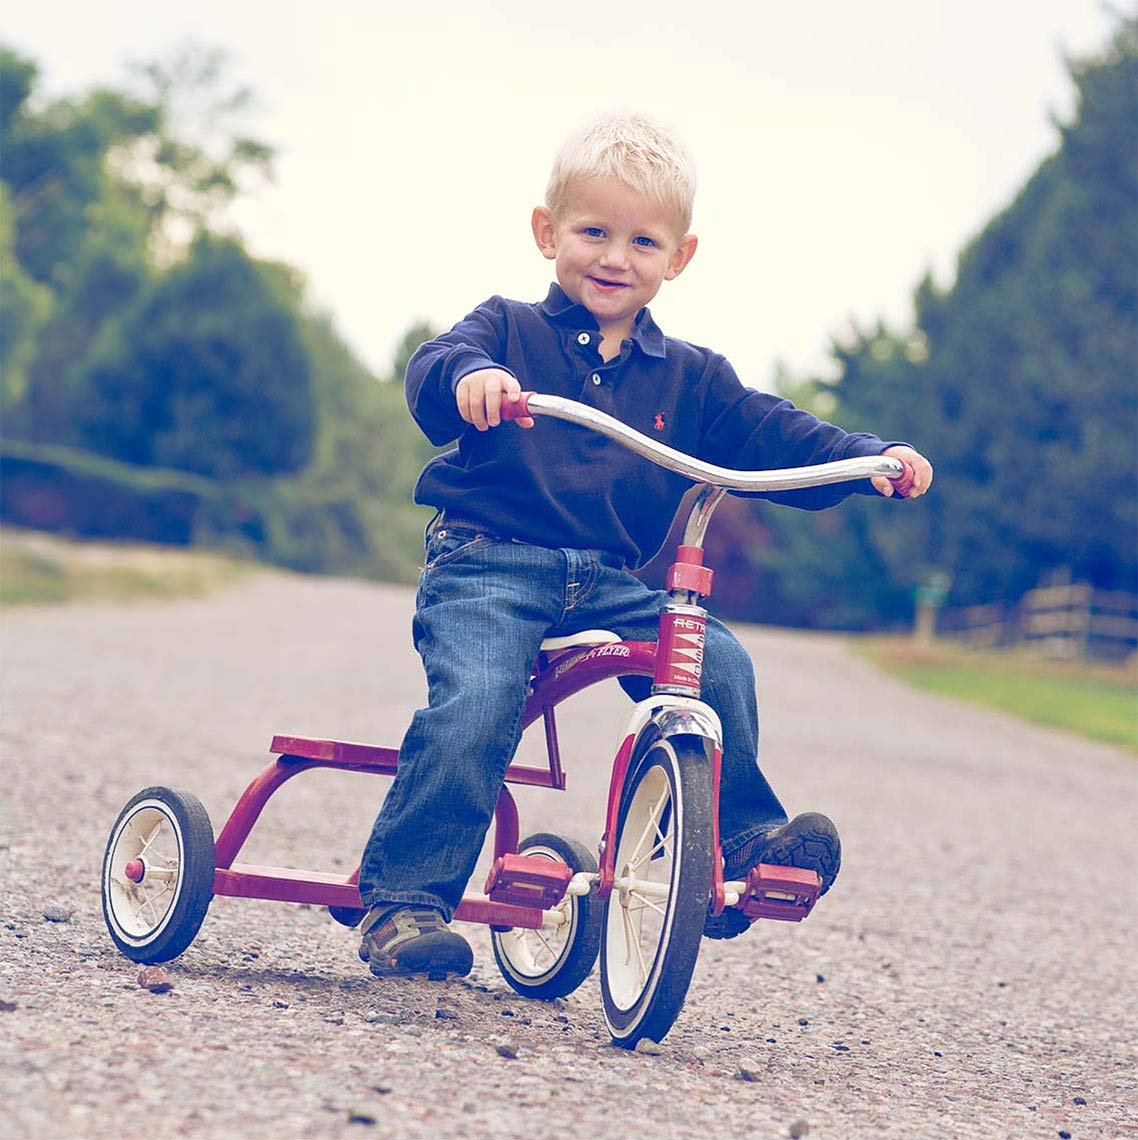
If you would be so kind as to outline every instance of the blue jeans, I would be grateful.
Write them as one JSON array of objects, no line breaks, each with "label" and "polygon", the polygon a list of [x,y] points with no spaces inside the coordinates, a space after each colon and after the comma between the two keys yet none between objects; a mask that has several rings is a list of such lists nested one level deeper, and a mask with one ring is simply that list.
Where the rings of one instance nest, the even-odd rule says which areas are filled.
[{"label": "blue jeans", "polygon": [[[401,901],[438,907],[449,921],[472,873],[492,818],[503,777],[519,742],[528,682],[542,639],[599,627],[628,640],[656,641],[659,611],[667,599],[616,565],[612,557],[595,551],[545,548],[485,534],[468,527],[442,527],[429,537],[412,632],[429,681],[429,705],[415,714],[401,746],[397,774],[375,822],[361,862],[360,891],[365,906]],[[721,843],[726,856],[754,836],[786,821],[786,812],[757,766],[758,722],[753,669],[749,656],[726,626],[709,618],[703,670],[703,698],[721,717],[724,733],[720,807]],[[632,677],[621,682],[632,696],[647,697],[650,678]]]}]

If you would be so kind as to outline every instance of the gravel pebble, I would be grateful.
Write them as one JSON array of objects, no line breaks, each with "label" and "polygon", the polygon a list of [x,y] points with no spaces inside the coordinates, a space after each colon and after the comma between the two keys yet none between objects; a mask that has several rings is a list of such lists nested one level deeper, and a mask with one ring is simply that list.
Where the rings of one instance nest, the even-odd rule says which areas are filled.
[{"label": "gravel pebble", "polygon": [[159,966],[150,966],[142,969],[138,975],[137,982],[140,987],[146,989],[155,994],[169,993],[174,987],[174,981],[166,970]]}]

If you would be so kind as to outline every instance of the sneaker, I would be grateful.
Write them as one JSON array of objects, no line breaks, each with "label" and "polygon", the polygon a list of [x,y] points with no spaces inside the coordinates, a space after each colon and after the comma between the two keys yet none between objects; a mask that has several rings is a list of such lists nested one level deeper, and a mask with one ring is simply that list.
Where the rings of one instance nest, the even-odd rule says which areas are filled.
[{"label": "sneaker", "polygon": [[[744,879],[752,868],[760,863],[782,866],[790,866],[814,871],[820,876],[822,896],[830,889],[840,869],[841,845],[835,825],[821,813],[804,813],[785,824],[755,837],[746,843],[728,859],[724,871],[726,881]],[[728,907],[718,916],[709,915],[705,922],[704,936],[717,939],[731,938],[743,933],[750,927],[751,921],[738,908]]]},{"label": "sneaker", "polygon": [[370,909],[363,921],[359,954],[374,976],[385,976],[425,973],[432,978],[444,978],[448,973],[464,976],[470,972],[473,962],[473,950],[463,937],[448,929],[441,913],[435,908],[417,905],[381,904]]}]

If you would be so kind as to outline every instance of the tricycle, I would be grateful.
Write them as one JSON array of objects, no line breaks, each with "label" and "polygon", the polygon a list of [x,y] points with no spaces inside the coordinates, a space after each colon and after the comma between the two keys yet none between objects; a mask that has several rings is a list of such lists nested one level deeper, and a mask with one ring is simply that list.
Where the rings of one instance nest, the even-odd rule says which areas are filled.
[{"label": "tricycle", "polygon": [[[550,999],[570,994],[589,976],[599,956],[603,1014],[614,1043],[632,1049],[641,1038],[661,1041],[680,1012],[692,977],[707,916],[734,906],[749,918],[799,922],[810,913],[822,886],[814,870],[760,863],[742,880],[725,881],[717,826],[722,733],[717,713],[699,698],[707,612],[701,602],[712,593],[712,571],[704,562],[703,540],[714,511],[728,489],[766,493],[884,475],[904,491],[912,471],[895,457],[867,457],[784,470],[740,472],[705,463],[652,440],[596,409],[564,398],[527,392],[515,405],[503,407],[504,417],[550,416],[589,428],[698,483],[676,559],[669,570],[657,642],[623,641],[607,630],[590,630],[544,641],[531,680],[522,726],[543,722],[547,765],[510,764],[495,809],[492,865],[482,891],[464,895],[454,919],[489,925],[494,958],[508,986],[530,998]],[[328,906],[333,918],[351,927],[363,918],[357,870],[351,875],[253,865],[237,859],[268,798],[287,781],[315,767],[392,777],[398,764],[396,747],[277,734],[270,745],[274,759],[250,781],[216,838],[202,802],[188,790],[148,786],[129,800],[111,829],[102,866],[102,907],[112,941],[131,961],[150,964],[172,960],[190,947],[216,895]],[[565,790],[555,711],[568,698],[601,681],[628,676],[652,678],[650,697],[634,704],[616,743],[602,833],[594,849],[575,838],[540,832],[521,840],[518,809],[509,784]]]}]

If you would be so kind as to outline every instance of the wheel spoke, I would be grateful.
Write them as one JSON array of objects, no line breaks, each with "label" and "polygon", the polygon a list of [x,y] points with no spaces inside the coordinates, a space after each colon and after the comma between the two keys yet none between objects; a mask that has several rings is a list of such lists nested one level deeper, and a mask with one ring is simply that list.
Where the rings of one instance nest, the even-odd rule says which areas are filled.
[{"label": "wheel spoke", "polygon": [[137,855],[138,859],[144,857],[156,839],[162,828],[164,820],[160,819],[148,836],[144,837],[142,846]]},{"label": "wheel spoke", "polygon": [[630,903],[628,910],[642,911],[646,908],[650,908],[662,917],[666,917],[666,907],[642,895],[636,893],[635,897],[639,905],[633,907]]},{"label": "wheel spoke", "polygon": [[643,846],[648,839],[651,830],[663,841],[663,837],[659,827],[659,821],[662,816],[664,807],[670,793],[666,786],[653,806],[648,809],[646,822],[636,842],[632,848],[632,854],[629,861],[630,867],[636,867],[650,858],[657,848],[654,840],[652,846],[646,854],[641,854]]},{"label": "wheel spoke", "polygon": [[633,927],[632,916],[629,911],[627,906],[622,901],[621,908],[621,918],[624,931],[626,948],[625,964],[630,965],[632,961],[632,947],[637,941],[638,937]]},{"label": "wheel spoke", "polygon": [[531,932],[534,937],[545,949],[549,955],[551,960],[555,960],[558,953],[542,933],[534,928]]},{"label": "wheel spoke", "polygon": [[653,860],[659,855],[671,855],[670,836],[665,836],[656,826],[656,834],[658,840],[648,852],[639,856],[629,865],[631,871],[638,871],[642,865]]},{"label": "wheel spoke", "polygon": [[644,957],[640,939],[639,936],[634,938],[632,944],[635,951],[639,969],[639,982],[642,987],[647,980],[648,972]]},{"label": "wheel spoke", "polygon": [[149,912],[149,917],[152,923],[157,923],[159,919],[154,906],[154,899],[152,895],[142,895],[139,901],[138,912],[141,916],[144,912]]}]

